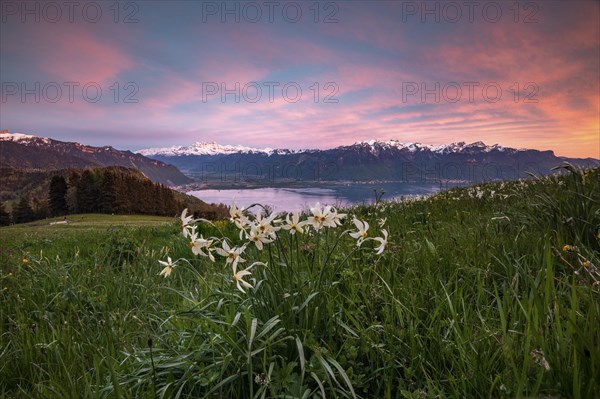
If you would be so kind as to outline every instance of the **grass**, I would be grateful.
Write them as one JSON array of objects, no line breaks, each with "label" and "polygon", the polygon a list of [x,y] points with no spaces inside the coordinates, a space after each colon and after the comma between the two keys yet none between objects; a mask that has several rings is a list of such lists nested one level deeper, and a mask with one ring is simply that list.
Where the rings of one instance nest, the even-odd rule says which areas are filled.
[{"label": "grass", "polygon": [[[150,398],[355,397],[372,398],[497,397],[600,398],[600,286],[594,284],[600,262],[600,170],[584,171],[572,169],[564,175],[527,181],[483,184],[477,187],[453,189],[427,199],[356,207],[344,211],[371,224],[370,234],[379,235],[378,219],[385,218],[391,241],[383,255],[376,256],[373,241],[358,248],[343,230],[355,230],[349,216],[343,226],[297,237],[280,230],[278,240],[259,251],[250,245],[244,255],[250,263],[261,260],[269,265],[251,268],[253,289],[244,294],[236,290],[222,257],[214,264],[205,257],[194,257],[181,233],[179,219],[93,215],[72,216],[69,225],[31,224],[0,229],[3,244],[0,268],[0,396],[10,398],[146,397]],[[221,221],[214,227],[202,222],[198,228],[204,236],[228,237],[233,244],[241,244],[234,224]],[[167,255],[178,262],[169,279],[158,274]]]}]

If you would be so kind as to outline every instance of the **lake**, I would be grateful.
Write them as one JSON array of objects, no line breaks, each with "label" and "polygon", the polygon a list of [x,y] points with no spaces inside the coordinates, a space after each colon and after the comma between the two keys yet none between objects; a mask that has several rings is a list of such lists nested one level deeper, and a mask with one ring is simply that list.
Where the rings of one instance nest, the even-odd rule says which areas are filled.
[{"label": "lake", "polygon": [[344,206],[365,203],[373,203],[375,199],[375,189],[379,193],[383,190],[382,200],[394,200],[410,196],[434,194],[449,187],[442,187],[438,184],[392,183],[348,183],[350,184],[326,185],[318,187],[294,188],[269,187],[265,188],[239,189],[209,189],[193,191],[189,191],[188,194],[195,196],[208,203],[221,203],[230,205],[234,200],[237,206],[246,207],[255,203],[271,206],[274,211],[301,211],[318,202],[329,205]]}]

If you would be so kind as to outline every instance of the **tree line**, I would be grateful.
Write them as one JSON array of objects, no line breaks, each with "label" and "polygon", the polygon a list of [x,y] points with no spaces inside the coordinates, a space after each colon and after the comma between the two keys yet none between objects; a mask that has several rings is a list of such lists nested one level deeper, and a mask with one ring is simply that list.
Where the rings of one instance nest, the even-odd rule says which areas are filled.
[{"label": "tree line", "polygon": [[[50,179],[46,203],[34,202],[23,196],[13,207],[12,214],[7,211],[4,206],[0,204],[0,225],[28,222],[39,219],[81,213],[138,214],[165,216],[173,216],[178,214],[186,207],[191,207],[186,203],[185,196],[161,184],[153,183],[138,171],[122,167],[108,167],[102,168],[71,171],[67,177],[57,174]],[[222,209],[218,206],[214,206],[214,210],[208,209],[219,217],[226,209]],[[201,213],[207,213],[205,208]]]}]

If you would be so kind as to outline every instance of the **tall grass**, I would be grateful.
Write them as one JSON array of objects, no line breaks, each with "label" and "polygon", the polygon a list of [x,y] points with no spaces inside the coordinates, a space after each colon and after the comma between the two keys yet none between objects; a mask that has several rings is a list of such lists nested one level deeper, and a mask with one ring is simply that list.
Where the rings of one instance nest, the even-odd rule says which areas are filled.
[{"label": "tall grass", "polygon": [[[510,398],[519,397],[600,398],[600,288],[596,283],[600,261],[600,170],[578,170],[566,164],[563,175],[453,189],[429,198],[346,209],[346,222],[338,228],[293,235],[280,229],[276,240],[259,251],[249,244],[238,270],[258,260],[267,264],[251,268],[251,290],[238,291],[223,258],[194,257],[178,225],[91,229],[57,236],[27,227],[0,229],[8,248],[2,260],[0,394],[4,397],[31,397],[298,398],[320,397],[407,398],[443,397]],[[351,217],[369,221],[371,234],[379,235],[378,219],[385,218],[390,242],[381,257],[375,253],[373,240],[358,247],[346,230],[356,230]],[[231,244],[242,244],[236,226],[231,222],[199,223],[198,231],[205,237],[227,237]],[[158,275],[167,256],[179,261],[168,279]]]}]

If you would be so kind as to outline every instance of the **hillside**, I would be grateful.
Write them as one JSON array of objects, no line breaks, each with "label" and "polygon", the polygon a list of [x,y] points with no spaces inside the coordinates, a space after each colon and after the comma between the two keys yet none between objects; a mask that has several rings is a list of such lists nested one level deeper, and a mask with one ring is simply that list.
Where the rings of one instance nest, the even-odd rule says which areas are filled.
[{"label": "hillside", "polygon": [[[215,261],[192,254],[189,238],[182,237],[180,218],[156,219],[85,215],[66,225],[28,224],[1,228],[0,275],[4,333],[0,335],[0,391],[7,397],[157,397],[217,398],[290,397],[408,398],[597,398],[600,391],[600,306],[600,170],[578,170],[569,166],[565,174],[521,181],[490,183],[454,189],[424,199],[356,207],[337,211],[348,214],[339,227],[293,234],[281,228],[263,250],[238,235],[238,229],[232,222],[200,223],[198,228],[214,247],[247,245],[236,278],[229,259],[214,252]],[[360,247],[348,233],[358,229],[352,218],[369,222],[368,237],[379,238],[386,229],[388,242],[380,255],[373,250],[380,242],[364,241]],[[172,260],[170,276],[159,275]],[[235,286],[243,276],[244,293]]]},{"label": "hillside", "polygon": [[[35,218],[42,218],[53,215],[49,202],[51,182],[54,177],[59,176],[63,178],[68,188],[66,194],[67,207],[62,214],[85,213],[95,212],[102,213],[158,215],[172,216],[179,213],[185,208],[204,217],[214,219],[225,217],[227,213],[226,207],[222,205],[208,204],[193,196],[188,195],[151,181],[139,170],[117,166],[110,167],[78,169],[66,169],[42,171],[8,168],[0,168],[2,175],[2,185],[0,193],[0,203],[7,203],[9,212],[15,208],[17,199],[25,198],[33,209]],[[81,195],[85,190],[86,198]]]},{"label": "hillside", "polygon": [[5,167],[21,169],[42,170],[78,169],[89,167],[122,166],[137,169],[152,181],[170,186],[183,184],[191,182],[191,179],[185,176],[174,166],[127,151],[119,151],[110,146],[100,147],[88,146],[73,142],[66,142],[17,133],[0,133],[0,167]]}]

